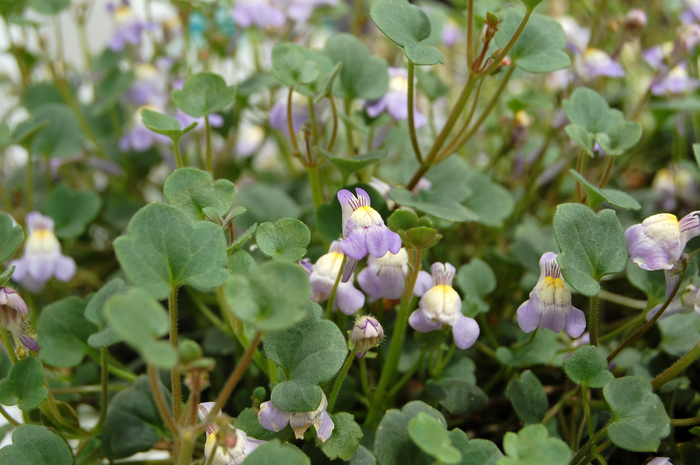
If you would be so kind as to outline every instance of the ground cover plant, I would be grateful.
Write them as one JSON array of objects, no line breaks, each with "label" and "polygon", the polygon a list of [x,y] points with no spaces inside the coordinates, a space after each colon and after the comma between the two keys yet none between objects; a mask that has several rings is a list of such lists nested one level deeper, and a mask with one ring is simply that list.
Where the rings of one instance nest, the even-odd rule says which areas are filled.
[{"label": "ground cover plant", "polygon": [[[700,280],[697,257],[700,242],[700,82],[700,6],[697,1],[547,0],[458,0],[410,3],[404,0],[244,0],[99,3],[91,0],[8,0],[0,3],[5,43],[0,79],[0,342],[1,465],[57,465],[109,463],[241,464],[470,465],[699,464],[700,456]],[[98,51],[89,32],[97,8],[107,8],[109,23]],[[79,60],[68,58],[65,32],[76,33]]]}]

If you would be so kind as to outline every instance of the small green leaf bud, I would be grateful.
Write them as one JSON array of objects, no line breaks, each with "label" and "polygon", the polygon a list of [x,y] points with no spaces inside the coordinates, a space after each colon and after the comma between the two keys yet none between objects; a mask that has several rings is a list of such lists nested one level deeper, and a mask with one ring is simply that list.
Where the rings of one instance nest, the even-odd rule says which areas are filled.
[{"label": "small green leaf bud", "polygon": [[184,339],[179,343],[178,349],[179,359],[181,363],[186,364],[193,362],[198,359],[202,357],[203,353],[199,345],[195,341],[188,339]]}]

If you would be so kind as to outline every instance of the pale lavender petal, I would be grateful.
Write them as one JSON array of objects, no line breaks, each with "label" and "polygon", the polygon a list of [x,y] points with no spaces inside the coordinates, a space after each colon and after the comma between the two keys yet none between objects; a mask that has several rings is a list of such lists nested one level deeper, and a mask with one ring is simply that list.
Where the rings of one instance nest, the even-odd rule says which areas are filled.
[{"label": "pale lavender petal", "polygon": [[4,296],[4,302],[0,302],[0,305],[7,305],[19,313],[23,317],[27,316],[30,312],[30,310],[26,303],[18,293],[12,288],[7,287],[1,289],[5,292],[1,292]]},{"label": "pale lavender petal", "polygon": [[363,189],[358,187],[354,190],[356,191],[358,201],[360,206],[370,206],[371,204],[371,199],[367,192]]},{"label": "pale lavender petal", "polygon": [[215,402],[204,402],[199,404],[198,409],[198,417],[201,421],[202,420],[211,412],[215,404]]},{"label": "pale lavender petal", "polygon": [[51,278],[54,273],[56,263],[55,262],[55,258],[42,256],[29,256],[25,258],[28,260],[29,275],[38,282],[44,282]]},{"label": "pale lavender petal", "polygon": [[15,270],[12,276],[13,281],[20,281],[25,277],[29,270],[28,261],[27,257],[23,257],[12,261],[8,264],[8,268],[14,266],[15,266]]},{"label": "pale lavender petal", "polygon": [[533,331],[538,327],[539,327],[542,316],[541,310],[537,304],[532,299],[524,302],[517,310],[518,322],[519,326],[524,332],[529,333]]},{"label": "pale lavender petal", "polygon": [[408,119],[408,103],[406,94],[395,92],[388,92],[385,96],[387,107],[387,112],[394,120],[401,121]]},{"label": "pale lavender petal", "polygon": [[387,99],[385,95],[378,100],[372,102],[368,102],[365,108],[367,113],[371,118],[375,118],[381,114],[387,107]]},{"label": "pale lavender petal", "polygon": [[345,255],[354,260],[361,260],[366,256],[368,252],[365,238],[363,234],[355,233],[343,240],[340,244],[341,249]]},{"label": "pale lavender petal", "polygon": [[643,59],[655,70],[659,69],[663,62],[664,58],[663,48],[659,45],[645,50],[642,54]]},{"label": "pale lavender petal", "polygon": [[574,307],[571,307],[566,315],[566,321],[565,328],[568,335],[573,338],[577,338],[582,335],[586,327],[586,318],[584,312]]},{"label": "pale lavender petal", "polygon": [[458,40],[461,40],[462,35],[461,31],[458,27],[453,20],[447,20],[444,24],[441,33],[441,38],[444,45],[448,47],[452,47]]},{"label": "pale lavender petal", "polygon": [[410,315],[409,319],[409,323],[412,328],[417,331],[422,333],[428,332],[439,329],[443,325],[439,321],[434,321],[427,317],[423,311],[419,309],[415,311]]},{"label": "pale lavender petal", "polygon": [[[550,329],[554,332],[558,333],[566,328],[567,318],[567,313],[556,305],[542,305],[540,325],[544,328]],[[531,298],[531,302],[535,301]]]},{"label": "pale lavender petal", "polygon": [[359,273],[357,277],[358,284],[363,291],[369,295],[372,300],[376,300],[382,297],[382,291],[381,282],[374,269],[373,269],[368,266]]},{"label": "pale lavender petal", "polygon": [[[389,238],[387,232],[390,232],[386,226],[382,224],[383,225],[373,225],[367,228],[365,237],[366,249],[369,253],[371,255],[376,258],[384,257],[389,249]],[[396,253],[398,253],[397,249]]]},{"label": "pale lavender petal", "polygon": [[280,431],[286,427],[289,422],[290,414],[279,410],[275,408],[271,401],[265,401],[260,406],[260,410],[258,414],[258,420],[261,426],[268,430],[276,432]]},{"label": "pale lavender petal", "polygon": [[337,194],[337,197],[341,206],[342,214],[342,222],[341,226],[342,230],[344,232],[348,221],[355,209],[359,207],[357,199],[351,192],[345,189],[341,189]]},{"label": "pale lavender petal", "polygon": [[646,464],[649,465],[673,465],[671,462],[669,457],[657,457]]},{"label": "pale lavender petal", "polygon": [[334,429],[334,423],[331,418],[329,414],[324,410],[320,417],[314,422],[314,426],[316,430],[318,438],[323,442],[327,441],[331,436]]},{"label": "pale lavender petal", "polygon": [[388,240],[388,250],[393,254],[398,254],[400,250],[402,245],[401,238],[398,234],[388,229],[388,226],[386,229],[386,233]]},{"label": "pale lavender petal", "polygon": [[344,283],[340,283],[338,287],[334,305],[347,315],[350,315],[356,312],[364,306],[365,298],[364,294],[353,286],[351,282]]},{"label": "pale lavender petal", "polygon": [[353,275],[356,266],[358,261],[348,257],[345,264],[343,268],[343,273],[341,278],[341,282],[348,282]]},{"label": "pale lavender petal", "polygon": [[422,297],[433,285],[432,280],[433,282],[432,276],[428,272],[421,270],[418,275],[416,283],[412,294],[418,297]]},{"label": "pale lavender petal", "polygon": [[381,296],[389,299],[399,299],[404,293],[406,276],[404,272],[398,267],[392,267],[388,266],[382,268],[377,276],[381,284]]},{"label": "pale lavender petal", "polygon": [[470,348],[476,341],[480,333],[480,329],[477,323],[474,319],[465,316],[460,313],[456,319],[455,323],[452,326],[453,336],[455,344],[458,348],[464,350]]},{"label": "pale lavender petal", "polygon": [[72,257],[64,256],[60,256],[55,263],[55,271],[54,273],[57,280],[64,281],[69,281],[75,274],[77,267],[75,262]]}]

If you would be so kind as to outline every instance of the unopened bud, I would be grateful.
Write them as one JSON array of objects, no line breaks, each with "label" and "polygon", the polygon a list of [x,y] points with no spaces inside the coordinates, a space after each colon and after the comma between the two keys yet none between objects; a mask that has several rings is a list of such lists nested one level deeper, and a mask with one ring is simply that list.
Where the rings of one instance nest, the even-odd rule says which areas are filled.
[{"label": "unopened bud", "polygon": [[621,19],[621,23],[626,31],[632,34],[638,34],[643,31],[647,24],[647,18],[646,14],[643,10],[639,9],[632,9]]},{"label": "unopened bud", "polygon": [[185,339],[180,342],[178,347],[178,351],[180,362],[184,364],[187,364],[195,361],[202,357],[203,353],[199,345],[194,341],[189,339]]},{"label": "unopened bud", "polygon": [[351,334],[350,339],[357,349],[356,354],[357,358],[363,358],[366,352],[380,344],[384,336],[384,332],[382,327],[378,321],[374,318],[369,316],[362,316],[356,321]]},{"label": "unopened bud", "polygon": [[498,31],[498,29],[500,21],[497,16],[493,13],[491,12],[487,12],[486,15],[486,19],[485,24],[491,29],[495,29],[493,30]]}]

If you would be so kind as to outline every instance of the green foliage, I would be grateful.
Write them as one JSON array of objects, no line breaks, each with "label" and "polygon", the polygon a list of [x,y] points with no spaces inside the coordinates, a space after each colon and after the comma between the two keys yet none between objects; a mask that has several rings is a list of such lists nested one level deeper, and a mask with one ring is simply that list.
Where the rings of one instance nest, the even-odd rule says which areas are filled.
[{"label": "green foliage", "polygon": [[607,370],[608,363],[605,355],[599,348],[589,345],[584,345],[576,350],[573,356],[564,361],[564,368],[569,379],[575,383],[588,387],[597,388],[602,388],[615,378],[612,373]]},{"label": "green foliage", "polygon": [[690,312],[672,315],[658,322],[658,326],[661,333],[661,343],[659,348],[669,354],[676,357],[680,357],[687,353],[698,341],[698,328],[700,328],[700,315],[692,311]]},{"label": "green foliage", "polygon": [[604,201],[614,206],[627,210],[632,210],[637,211],[641,209],[641,205],[632,197],[622,191],[611,189],[600,188],[590,183],[579,173],[572,169],[568,171],[583,185],[588,195],[587,202],[590,207],[594,208],[599,204]]},{"label": "green foliage", "polygon": [[163,308],[151,295],[141,288],[135,288],[123,293],[117,293],[108,300],[104,308],[104,314],[111,328],[126,342],[139,351],[146,361],[162,368],[171,368],[177,361],[177,354],[168,342],[158,339],[168,333],[169,321],[168,316]]},{"label": "green foliage", "polygon": [[527,425],[540,423],[549,407],[547,396],[541,383],[537,377],[529,370],[521,374],[520,378],[514,378],[508,383],[507,394],[519,418]]},{"label": "green foliage", "polygon": [[443,378],[437,381],[430,380],[426,385],[426,390],[437,399],[442,406],[448,411],[453,414],[468,417],[485,408],[488,403],[488,396],[478,387],[462,379],[454,378]]},{"label": "green foliage", "polygon": [[[475,220],[481,224],[492,227],[502,227],[505,221],[511,214],[515,206],[515,202],[512,194],[507,189],[491,180],[489,175],[472,169],[467,175],[467,183],[470,187],[473,193],[464,201],[464,205],[473,213],[479,217]],[[453,184],[446,184],[449,188],[453,188]]]},{"label": "green foliage", "polygon": [[190,76],[185,82],[181,90],[174,90],[172,93],[173,100],[176,106],[189,115],[195,117],[202,117],[221,110],[234,101],[236,93],[236,86],[227,86],[225,81],[220,75],[206,71],[201,71]]},{"label": "green foliage", "polygon": [[[297,412],[314,411],[319,405],[322,398],[319,385],[332,379],[342,366],[348,351],[345,339],[336,324],[321,318],[321,308],[315,302],[310,302],[307,308],[305,319],[287,330],[269,333],[265,338],[264,347],[267,356],[283,370],[287,380],[275,386],[271,395],[271,399],[277,408],[284,411]],[[276,266],[288,264],[277,262]],[[308,286],[305,293],[308,299]]]},{"label": "green foliage", "polygon": [[350,460],[359,448],[360,440],[363,436],[361,428],[354,420],[353,415],[345,412],[334,414],[330,414],[331,418],[335,426],[331,437],[323,444],[317,437],[316,444],[323,452],[326,456],[332,460],[339,459],[346,461]]},{"label": "green foliage", "polygon": [[55,15],[70,6],[70,0],[28,0],[28,5],[33,9],[40,13],[47,15]]},{"label": "green foliage", "polygon": [[615,379],[608,383],[603,390],[603,394],[613,413],[611,421],[607,431],[608,436],[615,445],[627,450],[641,452],[654,452],[659,448],[660,440],[670,433],[670,421],[662,401],[652,390],[650,383],[642,377],[627,376],[622,378]]},{"label": "green foliage", "polygon": [[87,341],[90,346],[96,348],[102,348],[122,341],[122,339],[108,324],[104,314],[104,307],[108,300],[114,295],[126,292],[129,288],[121,278],[115,278],[100,289],[91,299],[85,309],[84,315],[87,320],[100,328],[100,332],[91,335]]},{"label": "green foliage", "polygon": [[20,133],[31,134],[31,138],[27,140],[30,152],[34,154],[38,154],[53,158],[60,158],[70,156],[81,150],[84,137],[77,119],[68,106],[60,103],[49,103],[38,108],[32,115],[30,119],[17,126],[16,133],[16,139]]},{"label": "green foliage", "polygon": [[96,193],[92,191],[84,189],[78,190],[73,190],[65,184],[60,184],[53,189],[47,201],[45,208],[46,213],[54,220],[56,228],[55,232],[56,236],[63,239],[74,238],[80,236],[85,232],[87,227],[97,216],[101,208],[102,202],[100,196]]},{"label": "green foliage", "polygon": [[473,212],[456,201],[450,198],[431,191],[421,191],[417,194],[413,194],[408,190],[400,188],[394,188],[389,191],[390,198],[400,205],[414,208],[425,213],[445,220],[457,222],[472,221],[478,220],[478,216]]},{"label": "green foliage", "polygon": [[0,463],[16,465],[73,465],[74,459],[71,450],[65,440],[44,426],[22,424],[12,433],[12,443],[0,449]]},{"label": "green foliage", "polygon": [[[109,405],[105,422],[102,443],[102,449],[106,457],[111,460],[115,460],[127,457],[139,452],[144,452],[150,450],[156,442],[165,436],[165,427],[156,406],[147,375],[139,377],[131,387],[116,394],[112,399]],[[170,394],[162,385],[160,387],[167,405],[171,405]]]},{"label": "green foliage", "polygon": [[237,203],[245,208],[250,212],[243,218],[248,218],[249,223],[245,226],[250,226],[253,222],[257,222],[261,223],[267,221],[273,222],[283,218],[291,217],[297,218],[301,215],[301,210],[294,200],[286,193],[278,187],[268,184],[258,182],[251,186],[240,190],[237,194]]},{"label": "green foliage", "polygon": [[458,465],[496,465],[503,455],[497,446],[490,441],[481,439],[468,440],[467,435],[462,431],[458,429],[453,429],[449,434],[452,445],[461,452],[462,458]]},{"label": "green foliage", "polygon": [[345,158],[337,157],[322,148],[316,147],[316,151],[327,160],[331,162],[341,173],[344,180],[348,179],[350,175],[366,167],[382,160],[387,154],[387,150],[372,151],[355,156],[352,158]]},{"label": "green foliage", "polygon": [[462,456],[459,450],[453,447],[447,432],[439,420],[431,416],[424,412],[419,412],[417,416],[411,419],[408,424],[408,432],[410,437],[419,448],[428,454],[436,458],[446,464],[455,464],[460,462]]},{"label": "green foliage", "polygon": [[[0,382],[0,403],[10,406],[17,405],[20,409],[25,411],[32,410],[40,406],[47,398],[49,393],[47,388],[44,386],[45,378],[44,369],[41,362],[36,357],[26,357],[12,366],[7,377]],[[3,454],[0,450],[0,458]]]},{"label": "green foliage", "polygon": [[50,365],[61,367],[73,367],[79,365],[90,349],[87,340],[90,335],[97,332],[98,328],[85,318],[86,301],[77,297],[66,297],[43,308],[37,324],[37,342],[41,348],[39,355],[42,361]]},{"label": "green foliage", "polygon": [[604,276],[620,272],[625,269],[628,257],[626,238],[615,212],[611,210],[603,210],[597,214],[584,205],[568,203],[559,205],[554,216],[554,232],[561,252],[557,259],[565,279],[573,288],[585,295],[592,296],[596,295],[600,289],[598,282]]},{"label": "green foliage", "polygon": [[14,225],[10,217],[6,214],[0,212],[0,262],[4,262],[13,256],[22,243],[24,236],[22,227],[18,225]]},{"label": "green foliage", "polygon": [[334,95],[350,99],[361,98],[369,100],[376,100],[383,96],[388,87],[388,65],[383,58],[371,56],[363,43],[357,38],[349,34],[342,33],[331,36],[326,43],[324,53],[335,63],[342,63],[339,75],[334,84]]},{"label": "green foliage", "polygon": [[[560,24],[554,19],[534,12],[530,17],[524,29],[509,54],[515,65],[524,71],[531,73],[547,73],[568,67],[571,63],[569,56],[565,53],[566,43],[566,37]],[[499,47],[505,47],[523,20],[524,14],[515,8],[509,8],[505,18],[494,38],[495,44]]]},{"label": "green foliage", "polygon": [[281,444],[278,440],[273,440],[256,448],[246,459],[246,465],[272,465],[284,463],[286,465],[311,465],[309,458],[296,447],[288,443]]},{"label": "green foliage", "polygon": [[480,312],[487,312],[490,308],[489,304],[484,301],[484,297],[492,292],[496,289],[496,277],[489,265],[481,259],[474,258],[471,262],[460,267],[456,275],[456,283],[460,289],[464,292],[463,307],[463,313],[469,317],[473,317]]},{"label": "green foliage", "polygon": [[439,422],[440,427],[444,429],[446,425],[444,417],[436,410],[424,403],[419,401],[408,402],[401,410],[392,409],[386,412],[377,430],[374,446],[374,454],[379,464],[386,465],[423,465],[435,463],[433,458],[418,447],[411,437],[408,429],[411,420],[418,417],[420,413],[426,414]]},{"label": "green foliage", "polygon": [[249,271],[247,275],[235,274],[229,278],[224,287],[224,298],[231,312],[238,318],[260,331],[280,331],[291,327],[306,317],[305,307],[309,301],[311,289],[306,271],[296,264],[282,261],[276,262],[267,262]]},{"label": "green foliage", "polygon": [[665,280],[663,270],[651,271],[643,270],[636,264],[631,262],[627,265],[626,272],[627,278],[632,285],[646,294],[650,308],[661,303],[666,300],[665,293]]},{"label": "green foliage", "polygon": [[621,111],[610,108],[604,98],[592,89],[581,87],[574,90],[569,100],[564,100],[563,107],[570,124],[565,129],[567,134],[591,156],[595,156],[594,149],[596,141],[607,155],[614,156],[621,155],[635,145],[641,139],[642,129],[639,123],[626,121]]},{"label": "green foliage", "polygon": [[556,438],[548,437],[548,432],[545,426],[537,424],[527,426],[517,433],[507,432],[504,439],[503,448],[507,456],[501,459],[496,463],[500,465],[564,465],[568,464],[571,457],[571,452],[568,446],[561,440]]},{"label": "green foliage", "polygon": [[166,297],[172,288],[182,284],[188,284],[199,288],[210,289],[221,285],[229,274],[226,270],[226,242],[222,229],[217,225],[207,222],[193,223],[190,218],[173,206],[160,203],[153,203],[136,212],[129,225],[128,236],[119,237],[114,243],[114,248],[120,264],[131,281],[147,290],[153,297],[161,299]]},{"label": "green foliage", "polygon": [[[512,367],[525,367],[540,364],[545,364],[551,361],[557,350],[555,342],[559,335],[551,331],[546,331],[542,330],[537,332],[533,340],[529,343],[514,349],[503,347],[499,347],[496,352],[496,356],[500,362]],[[525,335],[522,337],[529,337],[529,335]]]},{"label": "green foliage", "polygon": [[304,256],[311,237],[309,228],[302,222],[293,218],[283,218],[274,223],[267,222],[260,225],[257,230],[256,235],[256,241],[262,252],[266,255],[276,260],[295,261],[300,259]]},{"label": "green foliage", "polygon": [[178,120],[166,114],[164,114],[148,109],[143,109],[141,112],[142,120],[145,126],[152,131],[170,138],[176,143],[183,136],[196,127],[198,123],[195,122],[184,128],[182,128]]},{"label": "green foliage", "polygon": [[295,43],[278,43],[272,49],[272,62],[275,69],[277,78],[284,84],[288,86],[299,86],[295,89],[305,96],[312,97],[325,89],[333,70],[333,64],[329,58],[320,52],[310,50]]},{"label": "green foliage", "polygon": [[412,5],[406,0],[381,0],[374,3],[370,12],[371,19],[375,24],[390,40],[403,49],[406,56],[410,61],[418,65],[433,65],[444,62],[444,58],[441,52],[434,47],[420,43],[431,35],[431,23],[425,12],[416,5]]},{"label": "green foliage", "polygon": [[210,173],[193,168],[181,168],[174,171],[167,179],[163,188],[166,201],[171,205],[179,209],[194,221],[206,219],[204,208],[213,208],[222,218],[226,216],[235,201],[235,191],[233,183],[225,179],[221,179],[214,181]]}]

